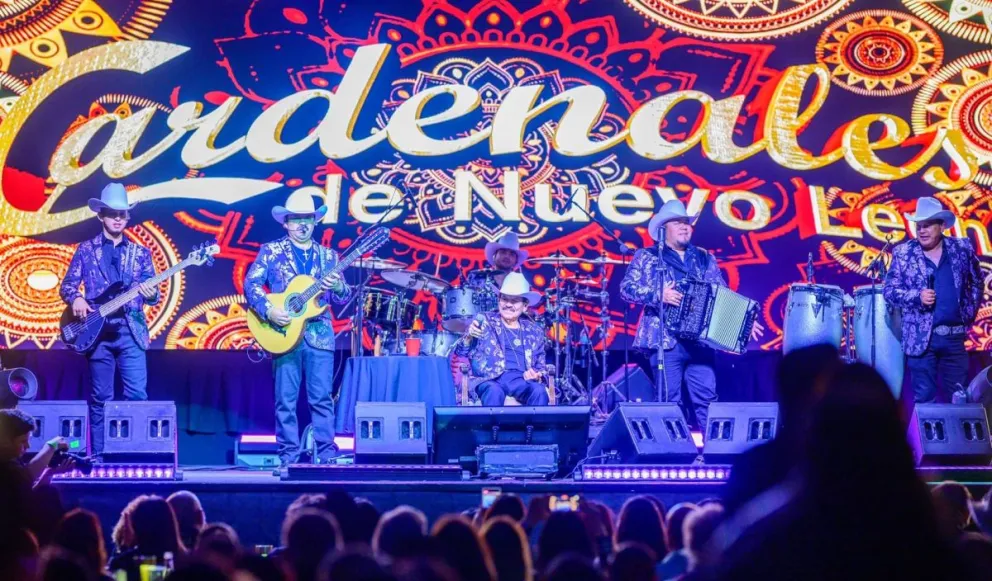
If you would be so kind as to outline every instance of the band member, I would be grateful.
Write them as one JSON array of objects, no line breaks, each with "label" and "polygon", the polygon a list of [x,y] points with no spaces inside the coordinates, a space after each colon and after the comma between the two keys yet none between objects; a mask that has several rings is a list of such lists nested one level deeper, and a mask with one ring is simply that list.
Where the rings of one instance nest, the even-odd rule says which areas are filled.
[{"label": "band member", "polygon": [[915,213],[905,217],[916,224],[916,239],[904,242],[893,249],[891,266],[885,280],[883,293],[887,302],[902,309],[903,350],[907,356],[915,403],[934,402],[936,398],[938,374],[947,393],[966,388],[968,380],[968,357],[964,344],[967,330],[974,322],[981,299],[983,282],[979,262],[971,242],[966,238],[945,237],[942,231],[954,225],[955,215],[943,209],[935,198],[923,197],[918,200]]},{"label": "band member", "polygon": [[658,301],[663,300],[666,306],[677,307],[682,299],[681,293],[675,289],[675,283],[684,279],[697,280],[727,286],[714,257],[705,250],[690,244],[697,216],[688,215],[682,201],[670,199],[661,209],[650,221],[648,227],[651,238],[657,241],[663,235],[664,246],[662,254],[665,271],[665,288],[659,293],[658,284],[658,259],[655,249],[642,249],[637,251],[621,284],[620,291],[624,300],[644,305],[633,347],[650,352],[652,369],[657,369],[657,348],[659,340],[663,342],[664,356],[663,362],[667,381],[667,394],[658,393],[659,401],[681,403],[681,388],[684,381],[687,385],[699,428],[705,429],[708,407],[716,398],[715,351],[697,342],[680,340],[669,334],[660,323]]},{"label": "band member", "polygon": [[459,343],[458,352],[469,357],[471,364],[469,386],[475,388],[484,406],[503,406],[507,395],[526,405],[547,405],[550,400],[545,385],[539,382],[545,369],[545,337],[542,327],[520,316],[528,309],[540,301],[541,295],[534,291],[521,273],[508,273],[501,284],[498,311],[481,315],[483,322],[473,321],[463,341]]},{"label": "band member", "polygon": [[[315,208],[313,198],[307,188],[294,191],[288,198],[285,205],[272,208],[272,216],[287,232],[287,236],[263,245],[245,277],[244,291],[248,305],[260,316],[279,326],[290,323],[290,316],[284,309],[273,306],[266,298],[266,292],[283,293],[292,279],[302,273],[320,281],[324,293],[320,297],[321,304],[345,303],[352,292],[340,275],[329,274],[338,261],[338,252],[315,243],[312,239],[316,225],[328,211],[325,205]],[[283,466],[296,462],[300,455],[298,422],[296,411],[301,382],[305,379],[315,438],[317,462],[328,462],[336,456],[337,450],[334,444],[334,411],[332,397],[332,385],[335,338],[330,311],[326,309],[321,315],[307,322],[303,340],[293,350],[274,357],[276,428],[279,458]]]},{"label": "band member", "polygon": [[145,352],[149,344],[149,332],[142,306],[156,304],[160,301],[159,288],[144,283],[155,275],[150,252],[147,248],[128,240],[123,234],[135,204],[128,204],[125,186],[112,182],[102,190],[100,199],[90,199],[87,206],[97,214],[102,227],[101,233],[77,247],[61,285],[60,294],[63,301],[70,306],[74,315],[83,318],[96,308],[89,302],[105,293],[112,285],[120,285],[122,292],[137,283],[140,295],[119,310],[107,317],[100,336],[86,355],[91,377],[89,404],[91,454],[100,461],[104,446],[104,404],[114,399],[115,368],[119,370],[125,399],[131,401],[147,400],[147,368]]},{"label": "band member", "polygon": [[494,275],[493,279],[497,287],[502,284],[507,273],[518,271],[529,256],[529,252],[520,248],[519,239],[516,233],[508,232],[494,242],[487,243],[485,247],[485,254],[488,262],[494,270],[501,271]]}]

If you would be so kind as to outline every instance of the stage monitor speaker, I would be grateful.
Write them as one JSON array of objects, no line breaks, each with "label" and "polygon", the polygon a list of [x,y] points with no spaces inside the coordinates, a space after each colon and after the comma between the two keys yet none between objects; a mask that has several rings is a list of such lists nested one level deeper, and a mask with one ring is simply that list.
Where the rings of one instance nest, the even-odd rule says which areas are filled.
[{"label": "stage monitor speaker", "polygon": [[593,405],[606,412],[610,412],[620,403],[626,401],[635,403],[652,402],[656,401],[656,386],[640,366],[636,364],[628,364],[617,369],[593,390]]},{"label": "stage monitor speaker", "polygon": [[70,452],[86,455],[88,449],[89,433],[88,406],[86,401],[20,401],[16,407],[32,416],[35,422],[35,429],[30,436],[28,453],[38,453],[49,440],[57,437],[63,437],[68,441]]},{"label": "stage monitor speaker", "polygon": [[401,465],[426,464],[428,452],[426,406],[425,402],[357,402],[355,412],[355,463],[360,464],[394,464]]},{"label": "stage monitor speaker", "polygon": [[177,459],[177,420],[176,407],[174,401],[108,401],[104,408],[104,444],[103,461],[110,463],[175,463]]},{"label": "stage monitor speaker", "polygon": [[647,463],[691,463],[697,457],[698,453],[685,418],[678,405],[671,403],[621,403],[610,416],[588,450],[588,456],[594,462],[602,462],[601,456],[611,456],[608,460],[626,464]]},{"label": "stage monitor speaker", "polygon": [[736,456],[757,445],[770,441],[776,436],[779,423],[779,408],[777,403],[738,402],[715,402],[709,405],[703,453],[707,463],[731,463]]},{"label": "stage monitor speaker", "polygon": [[525,449],[533,452],[556,444],[558,451],[556,476],[561,477],[568,476],[577,463],[585,456],[589,430],[590,406],[513,406],[509,407],[434,407],[434,464],[457,466],[477,470],[479,448],[484,446],[488,457],[500,456],[493,446],[509,446],[503,451],[512,454]]},{"label": "stage monitor speaker", "polygon": [[990,441],[987,416],[984,407],[980,404],[916,404],[908,430],[908,439],[918,466],[952,465],[961,466],[988,466],[992,460],[992,445]]}]

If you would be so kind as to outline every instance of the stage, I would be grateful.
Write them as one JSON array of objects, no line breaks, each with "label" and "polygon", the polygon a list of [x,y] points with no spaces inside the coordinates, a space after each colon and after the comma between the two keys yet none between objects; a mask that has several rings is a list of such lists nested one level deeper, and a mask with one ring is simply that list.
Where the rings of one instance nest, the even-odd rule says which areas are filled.
[{"label": "stage", "polygon": [[[279,544],[280,529],[286,507],[301,494],[325,492],[338,486],[354,496],[368,499],[382,512],[406,504],[422,509],[432,523],[442,515],[467,511],[479,506],[483,488],[499,488],[502,492],[520,495],[526,503],[534,495],[574,495],[601,502],[617,512],[629,497],[636,494],[653,494],[669,507],[681,502],[698,502],[707,498],[721,498],[725,482],[661,481],[608,482],[566,479],[557,480],[481,479],[454,481],[398,481],[388,480],[336,481],[285,481],[271,471],[198,466],[181,467],[181,481],[136,481],[62,480],[56,482],[66,507],[82,507],[98,513],[108,539],[121,511],[130,500],[141,494],[153,494],[165,497],[178,490],[191,490],[202,500],[208,522],[225,522],[237,529],[244,544]],[[932,484],[951,478],[968,484],[974,494],[981,496],[992,482],[992,473],[987,469],[963,468],[921,469],[921,475]]]}]

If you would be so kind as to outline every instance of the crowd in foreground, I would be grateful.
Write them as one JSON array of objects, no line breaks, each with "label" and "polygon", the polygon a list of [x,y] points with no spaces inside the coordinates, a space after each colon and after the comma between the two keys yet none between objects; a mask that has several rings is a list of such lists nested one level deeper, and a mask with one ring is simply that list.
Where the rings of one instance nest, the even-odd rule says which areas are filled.
[{"label": "crowd in foreground", "polygon": [[140,495],[123,510],[108,544],[96,515],[82,508],[64,511],[57,490],[46,481],[50,469],[29,471],[10,456],[19,438],[17,412],[0,411],[0,450],[4,455],[0,475],[0,580],[140,580],[142,564],[169,568],[168,580],[293,581],[501,581],[668,580],[987,579],[992,578],[992,513],[989,496],[974,501],[968,488],[950,481],[930,489],[919,479],[905,436],[905,418],[882,378],[868,366],[842,364],[832,347],[817,346],[788,354],[777,372],[782,427],[776,440],[745,453],[737,463],[722,498],[667,507],[650,495],[633,496],[617,514],[605,505],[587,499],[554,511],[547,497],[498,496],[491,506],[441,518],[432,524],[417,507],[379,507],[339,489],[301,496],[286,509],[279,547],[245,547],[230,525],[210,522],[196,495],[181,491],[167,498]]}]

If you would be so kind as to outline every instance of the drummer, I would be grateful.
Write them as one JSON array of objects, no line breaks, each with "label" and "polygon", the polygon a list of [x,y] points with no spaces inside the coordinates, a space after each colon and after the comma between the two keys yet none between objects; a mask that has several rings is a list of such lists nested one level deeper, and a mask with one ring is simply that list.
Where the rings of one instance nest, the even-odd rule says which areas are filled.
[{"label": "drummer", "polygon": [[[494,291],[501,286],[506,275],[511,272],[519,272],[522,265],[529,256],[529,252],[521,249],[518,236],[513,232],[508,232],[494,242],[487,243],[485,250],[486,260],[496,273],[492,275],[492,280],[495,286]],[[471,279],[470,284],[481,285],[485,284],[486,277],[481,280]]]},{"label": "drummer", "polygon": [[665,375],[668,393],[661,393],[662,382],[656,377],[659,401],[681,404],[682,381],[686,382],[699,427],[705,432],[709,404],[716,400],[715,351],[697,342],[677,339],[667,332],[660,323],[658,303],[660,298],[668,308],[679,307],[683,296],[675,288],[674,283],[686,279],[726,285],[715,258],[707,251],[690,243],[697,215],[688,215],[683,203],[676,199],[665,203],[648,224],[649,235],[656,241],[662,236],[664,241],[663,257],[666,283],[664,290],[658,288],[658,260],[656,251],[649,248],[637,251],[621,283],[620,292],[624,300],[644,305],[633,344],[635,348],[650,352],[651,368],[657,370],[657,349],[659,341],[663,342]]},{"label": "drummer", "polygon": [[968,357],[965,347],[966,330],[974,323],[982,295],[983,280],[978,259],[971,241],[966,238],[945,237],[943,231],[953,225],[956,218],[933,197],[920,197],[914,213],[905,217],[916,224],[916,239],[903,242],[893,249],[891,266],[885,279],[884,296],[887,302],[902,309],[903,350],[907,356],[909,372],[916,403],[931,403],[936,400],[938,373],[947,394],[964,389],[968,386]]}]

